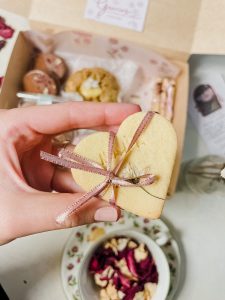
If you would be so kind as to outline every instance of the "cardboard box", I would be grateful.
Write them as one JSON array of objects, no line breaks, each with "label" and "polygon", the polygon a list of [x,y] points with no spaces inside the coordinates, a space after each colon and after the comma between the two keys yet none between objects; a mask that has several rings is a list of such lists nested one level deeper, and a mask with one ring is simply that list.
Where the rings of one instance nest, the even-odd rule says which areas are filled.
[{"label": "cardboard box", "polygon": [[[70,0],[62,1],[44,0],[46,1],[37,0],[29,1],[27,0],[22,3],[11,1],[3,1],[2,7],[18,13],[18,12],[29,18],[30,22],[32,28],[45,31],[51,33],[67,29],[72,29],[81,30],[106,36],[113,36],[139,44],[139,46],[155,50],[168,58],[180,67],[182,73],[178,76],[174,113],[173,124],[178,136],[178,148],[176,160],[171,182],[168,193],[171,195],[175,191],[179,170],[182,153],[187,111],[188,91],[188,67],[187,60],[191,52],[193,41],[193,34],[198,18],[198,14],[200,6],[200,1],[189,1],[181,0],[178,2],[174,0],[167,1],[163,0],[150,0],[146,22],[144,31],[140,33],[125,29],[100,23],[83,18],[86,0]],[[22,33],[18,37],[9,64],[0,96],[0,108],[11,108],[17,106],[16,92],[20,89],[21,79],[28,68],[32,51],[32,46],[24,37]],[[200,28],[197,35],[201,36]]]}]

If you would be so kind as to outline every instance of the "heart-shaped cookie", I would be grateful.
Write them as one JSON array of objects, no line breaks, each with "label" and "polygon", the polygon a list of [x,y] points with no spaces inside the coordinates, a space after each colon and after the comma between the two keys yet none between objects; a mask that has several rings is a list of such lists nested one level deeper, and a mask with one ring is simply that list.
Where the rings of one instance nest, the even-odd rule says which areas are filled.
[{"label": "heart-shaped cookie", "polygon": [[[119,177],[134,178],[146,174],[152,174],[156,176],[156,180],[150,185],[142,187],[116,187],[116,204],[120,207],[139,216],[154,219],[160,216],[167,193],[173,168],[177,146],[177,140],[175,131],[170,122],[158,114],[155,113],[150,123],[140,136],[126,157],[117,175]],[[106,169],[108,152],[109,132],[100,132],[92,134],[81,140],[74,150],[75,153],[94,161]],[[113,150],[112,169],[116,166],[121,156],[127,149],[138,127],[145,116],[145,112],[139,112],[128,117],[121,125],[116,135],[116,139]],[[105,176],[91,173],[82,170],[72,169],[72,174],[75,181],[87,192],[105,180]],[[111,186],[101,193],[101,197],[108,202],[112,194],[112,188]]]}]

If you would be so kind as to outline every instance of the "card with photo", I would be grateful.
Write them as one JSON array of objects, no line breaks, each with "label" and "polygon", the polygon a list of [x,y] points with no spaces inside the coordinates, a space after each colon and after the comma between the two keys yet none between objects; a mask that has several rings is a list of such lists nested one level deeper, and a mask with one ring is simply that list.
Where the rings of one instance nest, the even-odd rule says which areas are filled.
[{"label": "card with photo", "polygon": [[196,72],[191,78],[190,84],[189,103],[189,115],[197,130],[205,142],[207,146],[210,153],[215,154],[221,155],[225,156],[225,83],[221,74],[216,73],[200,72]]}]

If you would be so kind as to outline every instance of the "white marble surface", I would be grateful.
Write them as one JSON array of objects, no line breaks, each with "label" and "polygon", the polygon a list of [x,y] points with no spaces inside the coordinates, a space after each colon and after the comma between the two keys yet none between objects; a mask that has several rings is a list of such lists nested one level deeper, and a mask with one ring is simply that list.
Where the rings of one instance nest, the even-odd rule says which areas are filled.
[{"label": "white marble surface", "polygon": [[[218,300],[225,299],[225,286],[224,282],[225,268],[225,195],[203,195],[199,196],[185,192],[177,192],[166,204],[164,212],[164,216],[175,230],[181,242],[183,250],[183,281],[177,299],[182,300]],[[66,299],[61,285],[60,274],[60,264],[63,247],[71,231],[71,229],[40,234],[20,239],[0,247],[0,281],[7,292],[11,300],[45,300]],[[184,159],[188,159],[207,154],[207,149],[203,143],[190,122],[188,120],[184,153]]]}]

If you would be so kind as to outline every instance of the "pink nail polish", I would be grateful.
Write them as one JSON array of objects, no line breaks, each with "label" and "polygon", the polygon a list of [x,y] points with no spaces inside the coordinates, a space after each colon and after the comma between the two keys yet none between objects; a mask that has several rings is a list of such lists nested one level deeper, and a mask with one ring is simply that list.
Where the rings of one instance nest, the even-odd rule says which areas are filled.
[{"label": "pink nail polish", "polygon": [[110,206],[108,207],[104,207],[100,208],[95,212],[95,216],[94,217],[95,221],[110,221],[112,222],[117,221],[118,217],[117,209],[111,206]]}]

